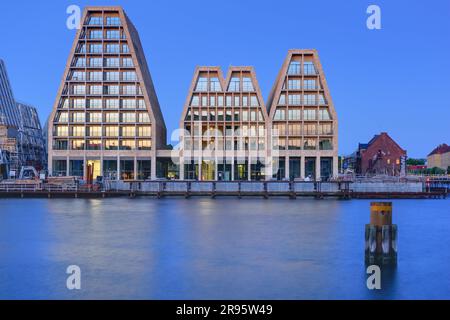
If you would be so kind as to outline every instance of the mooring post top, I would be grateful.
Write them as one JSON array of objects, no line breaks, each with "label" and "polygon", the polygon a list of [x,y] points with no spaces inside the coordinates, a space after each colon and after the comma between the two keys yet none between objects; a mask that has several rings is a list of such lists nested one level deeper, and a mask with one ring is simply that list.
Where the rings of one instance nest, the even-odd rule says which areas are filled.
[{"label": "mooring post top", "polygon": [[381,207],[385,206],[390,207],[388,206],[392,207],[392,202],[371,202],[371,207],[377,206],[381,206]]},{"label": "mooring post top", "polygon": [[392,202],[373,202],[371,203],[370,212],[370,224],[373,225],[377,226],[392,225]]}]

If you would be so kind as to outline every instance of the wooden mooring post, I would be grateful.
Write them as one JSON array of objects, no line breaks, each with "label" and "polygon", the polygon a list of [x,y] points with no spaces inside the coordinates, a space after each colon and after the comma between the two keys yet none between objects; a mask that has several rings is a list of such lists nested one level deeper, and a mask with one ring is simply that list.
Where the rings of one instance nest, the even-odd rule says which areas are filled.
[{"label": "wooden mooring post", "polygon": [[397,225],[392,224],[392,202],[372,202],[370,212],[370,224],[367,224],[365,228],[365,260],[366,264],[397,264]]}]

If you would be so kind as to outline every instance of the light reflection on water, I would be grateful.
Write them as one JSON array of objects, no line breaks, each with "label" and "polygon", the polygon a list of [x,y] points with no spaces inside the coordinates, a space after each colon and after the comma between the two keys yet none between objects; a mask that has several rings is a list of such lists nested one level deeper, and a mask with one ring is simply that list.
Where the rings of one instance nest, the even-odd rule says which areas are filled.
[{"label": "light reflection on water", "polygon": [[[382,291],[369,291],[366,287],[366,277],[364,259],[364,226],[369,220],[369,201],[261,199],[148,199],[34,199],[0,200],[0,298],[15,299],[23,298],[34,299],[99,299],[331,299],[450,298],[450,254],[447,248],[450,238],[449,200],[406,200],[394,201],[394,221],[399,227],[399,264],[395,270],[383,270]],[[66,289],[66,267],[73,264],[80,265],[82,272],[82,290],[74,292]]]}]

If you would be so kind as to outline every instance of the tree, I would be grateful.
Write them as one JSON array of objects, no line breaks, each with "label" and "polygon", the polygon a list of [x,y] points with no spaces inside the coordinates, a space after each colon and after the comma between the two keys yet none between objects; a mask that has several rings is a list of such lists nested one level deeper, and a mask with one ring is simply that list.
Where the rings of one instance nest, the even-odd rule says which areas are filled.
[{"label": "tree", "polygon": [[418,159],[408,158],[406,162],[407,165],[413,165],[411,166],[420,165],[425,165],[425,159]]}]

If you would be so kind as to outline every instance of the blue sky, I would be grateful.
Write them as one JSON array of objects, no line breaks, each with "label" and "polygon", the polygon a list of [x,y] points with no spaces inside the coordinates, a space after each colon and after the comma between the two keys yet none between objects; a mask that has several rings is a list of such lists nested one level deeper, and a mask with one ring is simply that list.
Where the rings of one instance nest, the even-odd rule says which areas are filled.
[{"label": "blue sky", "polygon": [[[447,96],[450,88],[450,1],[382,1],[378,0],[314,1],[246,1],[242,0],[212,1],[139,1],[135,0],[119,1],[2,1],[0,25],[1,34],[0,57],[5,60],[16,98],[38,106],[42,123],[46,120],[51,111],[75,32],[66,28],[66,8],[70,5],[122,5],[139,31],[169,133],[177,127],[194,69],[196,65],[217,65],[223,68],[224,74],[230,65],[254,65],[263,96],[267,97],[289,48],[316,48],[319,52],[339,118],[339,154],[349,154],[356,148],[358,142],[367,142],[376,133],[386,130],[413,157],[424,157],[439,143],[450,142],[450,100]],[[382,12],[382,30],[367,30],[366,25],[366,9],[371,4],[380,5]]]}]

